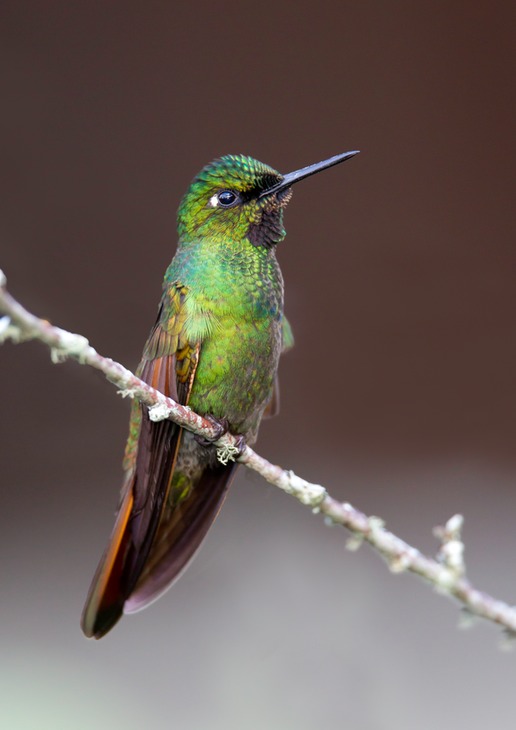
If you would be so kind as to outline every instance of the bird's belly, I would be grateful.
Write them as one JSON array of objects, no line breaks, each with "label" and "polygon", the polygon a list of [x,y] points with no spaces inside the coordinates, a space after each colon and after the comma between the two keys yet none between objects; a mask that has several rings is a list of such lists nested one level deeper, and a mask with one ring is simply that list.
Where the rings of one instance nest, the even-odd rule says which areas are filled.
[{"label": "bird's belly", "polygon": [[242,322],[228,322],[215,334],[203,342],[198,366],[189,402],[192,408],[201,414],[210,414],[218,418],[227,418],[231,431],[245,435],[253,441],[265,407],[271,396],[281,348],[281,327],[279,322],[273,321],[250,320]]}]

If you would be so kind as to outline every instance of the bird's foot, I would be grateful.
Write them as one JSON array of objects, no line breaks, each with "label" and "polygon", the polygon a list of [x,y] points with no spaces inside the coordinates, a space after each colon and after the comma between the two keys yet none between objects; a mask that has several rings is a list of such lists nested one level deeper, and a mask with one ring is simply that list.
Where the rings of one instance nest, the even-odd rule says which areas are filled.
[{"label": "bird's foot", "polygon": [[[235,435],[235,444],[229,444],[221,446],[217,449],[217,458],[221,463],[226,464],[230,461],[236,461],[244,451],[246,447],[246,441],[244,435]],[[223,436],[229,432],[229,421],[225,418],[217,418],[209,414],[203,417],[210,422],[216,430],[215,436],[208,438],[197,435],[194,436],[195,440],[202,446],[209,447],[219,440]]]},{"label": "bird's foot", "polygon": [[217,441],[229,431],[229,421],[225,418],[217,418],[209,414],[204,416],[204,418],[211,423],[217,433],[212,437],[208,438],[196,434],[194,437],[197,442],[201,445],[207,447]]}]

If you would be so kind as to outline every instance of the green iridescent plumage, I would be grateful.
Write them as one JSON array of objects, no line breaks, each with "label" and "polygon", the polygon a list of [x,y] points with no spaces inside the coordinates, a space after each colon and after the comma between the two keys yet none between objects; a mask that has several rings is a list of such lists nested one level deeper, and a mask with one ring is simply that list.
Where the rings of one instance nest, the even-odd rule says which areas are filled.
[{"label": "green iridescent plumage", "polygon": [[[291,329],[283,313],[283,281],[274,249],[284,237],[283,211],[291,196],[291,183],[343,160],[352,152],[285,176],[248,156],[227,155],[206,166],[193,181],[178,210],[179,245],[166,274],[157,320],[145,347],[138,374],[153,387],[202,414],[213,417],[250,443],[254,442],[262,416],[277,412],[278,399],[276,373],[281,352],[293,344]],[[95,575],[83,614],[83,629],[87,636],[101,637],[116,623],[123,611],[130,613],[146,606],[162,593],[180,573],[197,550],[223,502],[235,465],[224,466],[217,462],[216,449],[169,421],[151,423],[146,409],[134,403],[124,463],[127,474],[113,535]]]},{"label": "green iridescent plumage", "polygon": [[[255,200],[252,195],[283,179],[280,174],[264,164],[245,156],[228,155],[207,165],[193,181],[178,210],[178,229],[180,236],[178,250],[165,275],[160,321],[161,329],[159,340],[151,337],[143,355],[149,359],[169,354],[182,347],[202,344],[202,354],[188,403],[194,410],[227,420],[232,431],[246,436],[248,441],[253,441],[264,409],[271,398],[275,372],[283,343],[283,330],[287,333],[286,347],[292,347],[293,341],[290,327],[283,316],[283,281],[272,245],[285,237],[282,221],[283,209],[290,197],[290,192],[283,195],[281,200]],[[209,204],[212,197],[221,189],[231,189],[249,198],[246,205],[223,209]],[[138,436],[139,408],[135,408],[126,453],[125,467],[130,469]],[[263,245],[252,245],[248,236],[262,220],[266,224]]]}]

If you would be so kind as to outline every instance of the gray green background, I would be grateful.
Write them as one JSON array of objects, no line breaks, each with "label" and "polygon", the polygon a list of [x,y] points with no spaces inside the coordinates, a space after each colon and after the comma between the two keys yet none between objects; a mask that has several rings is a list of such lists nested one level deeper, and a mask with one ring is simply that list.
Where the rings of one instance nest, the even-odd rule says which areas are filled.
[{"label": "gray green background", "polygon": [[[345,150],[360,148],[360,157],[297,186],[285,218],[288,235],[278,250],[286,281],[286,306],[298,343],[281,365],[282,405],[280,417],[263,425],[258,447],[265,456],[327,486],[332,494],[386,520],[389,527],[430,554],[437,548],[430,530],[459,510],[465,514],[466,562],[475,585],[516,602],[516,472],[515,103],[515,2],[347,2],[331,3],[15,2],[4,0],[0,13],[0,261],[12,292],[33,311],[86,336],[99,351],[134,367],[156,312],[163,273],[175,249],[175,209],[190,179],[208,160],[231,151],[251,154],[285,172]],[[77,624],[89,582],[111,527],[120,481],[128,406],[98,374],[73,363],[51,366],[48,351],[35,343],[1,348],[0,724],[9,729],[162,727],[195,730],[296,729],[408,730],[514,728],[516,656],[498,651],[499,632],[487,624],[460,633],[457,608],[411,576],[393,576],[366,547],[353,555],[344,549],[345,535],[249,473],[241,473],[199,557],[169,594],[145,612],[126,619],[101,643],[84,640]]]}]

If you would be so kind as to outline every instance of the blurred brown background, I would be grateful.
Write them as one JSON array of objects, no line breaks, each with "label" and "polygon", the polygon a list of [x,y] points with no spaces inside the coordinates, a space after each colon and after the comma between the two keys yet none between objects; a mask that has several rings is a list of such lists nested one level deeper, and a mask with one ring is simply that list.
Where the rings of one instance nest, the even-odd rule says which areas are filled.
[{"label": "blurred brown background", "polygon": [[[210,159],[228,152],[246,152],[286,172],[344,150],[361,148],[360,157],[297,186],[285,218],[289,235],[278,251],[286,281],[287,310],[298,344],[281,365],[282,413],[262,427],[259,451],[370,513],[382,515],[393,530],[429,553],[437,547],[430,530],[457,511],[465,513],[467,558],[472,581],[506,600],[516,600],[516,501],[515,172],[515,2],[218,3],[3,2],[1,13],[1,172],[0,261],[13,294],[33,311],[86,336],[99,351],[134,367],[156,312],[162,276],[175,248],[175,208],[192,176]],[[514,729],[515,657],[497,650],[500,633],[490,625],[459,632],[457,608],[412,577],[391,575],[367,547],[352,555],[344,549],[345,537],[253,475],[242,473],[203,550],[182,580],[159,603],[120,624],[102,643],[85,641],[77,624],[89,581],[112,525],[129,407],[99,375],[74,363],[52,366],[47,349],[33,343],[0,349],[1,395],[1,719],[6,728],[99,728],[280,729],[428,730],[438,727]],[[319,415],[318,404],[339,414],[338,431]]]}]

